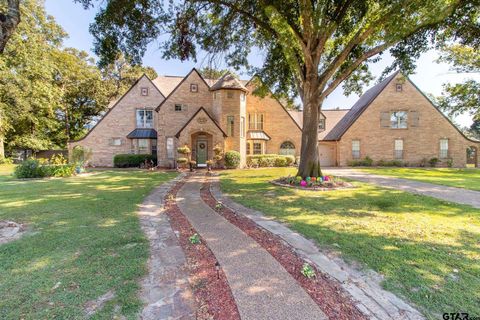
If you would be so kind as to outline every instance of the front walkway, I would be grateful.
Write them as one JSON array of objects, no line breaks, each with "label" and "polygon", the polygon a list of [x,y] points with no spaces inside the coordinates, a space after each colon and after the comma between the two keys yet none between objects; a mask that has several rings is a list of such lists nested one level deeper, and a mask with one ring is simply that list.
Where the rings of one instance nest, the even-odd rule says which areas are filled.
[{"label": "front walkway", "polygon": [[205,240],[210,249],[216,257],[226,275],[242,320],[256,319],[260,320],[265,319],[327,319],[326,315],[296,281],[270,254],[251,238],[213,210],[201,200],[200,191],[205,176],[198,174],[187,181],[177,195],[177,202],[180,209],[196,230]]},{"label": "front walkway", "polygon": [[371,174],[348,168],[329,168],[325,170],[328,174],[378,185],[382,187],[391,188],[417,194],[424,195],[451,202],[472,206],[476,208],[480,208],[480,192],[466,189],[446,186],[410,180],[392,177]]}]

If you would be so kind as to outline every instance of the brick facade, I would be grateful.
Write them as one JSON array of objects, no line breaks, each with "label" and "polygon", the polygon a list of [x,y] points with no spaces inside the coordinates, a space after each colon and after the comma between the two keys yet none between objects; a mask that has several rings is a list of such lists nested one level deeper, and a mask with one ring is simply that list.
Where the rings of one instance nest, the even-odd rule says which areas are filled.
[{"label": "brick facade", "polygon": [[[267,96],[262,98],[252,94],[255,88],[253,80],[244,85],[239,81],[230,77],[228,86],[219,86],[220,80],[203,79],[194,68],[186,77],[158,78],[152,82],[147,76],[142,76],[123,97],[119,100],[84,138],[69,144],[69,151],[78,144],[93,150],[92,166],[112,166],[115,154],[131,153],[133,140],[126,136],[136,128],[136,109],[153,109],[153,128],[157,133],[157,139],[148,139],[149,152],[155,152],[152,148],[156,142],[158,163],[162,167],[174,167],[176,158],[180,156],[176,151],[179,146],[188,145],[192,151],[192,160],[195,160],[197,138],[208,143],[208,160],[213,158],[213,148],[220,145],[225,151],[235,150],[241,153],[241,165],[245,166],[248,143],[252,152],[253,139],[262,144],[262,152],[269,154],[278,154],[282,143],[289,141],[295,146],[294,155],[300,156],[302,116],[301,112],[288,112],[275,97]],[[388,84],[338,139],[328,139],[329,132],[321,132],[319,149],[322,165],[347,165],[352,158],[352,140],[360,140],[360,158],[368,156],[376,160],[394,160],[394,139],[402,139],[404,147],[403,161],[416,166],[424,159],[439,157],[440,139],[449,139],[448,159],[452,160],[454,166],[463,167],[466,163],[466,147],[480,145],[467,139],[448,121],[412,83],[398,74]],[[393,129],[382,126],[380,114],[398,110],[417,113],[419,121],[415,127],[409,118],[406,129]],[[326,131],[333,132],[350,114],[344,110],[326,112]],[[248,115],[263,114],[263,130],[251,130],[260,132],[260,138],[252,138],[248,122]],[[228,131],[227,117],[233,117],[233,130]],[[173,143],[171,156],[167,154],[167,139]],[[114,145],[111,139],[121,139],[121,145]],[[402,91],[397,91],[396,84],[402,84]],[[141,95],[144,88],[148,89],[148,95]],[[239,127],[244,120],[244,131]],[[442,164],[446,164],[447,159],[442,159]],[[169,81],[176,81],[175,86]]]},{"label": "brick facade", "polygon": [[[403,143],[403,159],[398,159],[412,166],[418,166],[423,159],[430,159],[435,157],[441,160],[440,165],[446,166],[448,159],[452,159],[454,167],[466,167],[466,147],[479,144],[465,138],[453,124],[442,115],[411,81],[398,74],[375,99],[338,141],[337,163],[341,166],[346,166],[352,158],[352,140],[360,140],[360,158],[368,156],[375,160],[394,160],[394,139],[401,139]],[[408,111],[407,128],[403,129],[394,129],[382,126],[381,119],[382,112],[401,111]],[[440,158],[440,139],[448,139],[448,157],[441,159]],[[397,91],[397,84],[401,85],[401,91]],[[416,122],[411,115],[418,117]]]}]

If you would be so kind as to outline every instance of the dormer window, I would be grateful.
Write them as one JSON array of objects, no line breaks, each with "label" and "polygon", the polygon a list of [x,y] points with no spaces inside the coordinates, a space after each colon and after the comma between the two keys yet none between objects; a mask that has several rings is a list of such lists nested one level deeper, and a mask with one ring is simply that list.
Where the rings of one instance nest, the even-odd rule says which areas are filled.
[{"label": "dormer window", "polygon": [[399,83],[397,83],[396,86],[396,92],[402,92],[403,90],[403,84]]},{"label": "dormer window", "polygon": [[136,124],[137,128],[153,128],[153,110],[149,109],[137,109],[136,112]]},{"label": "dormer window", "polygon": [[190,92],[196,93],[197,91],[198,93],[198,84],[192,84],[194,83],[190,84]]},{"label": "dormer window", "polygon": [[325,119],[319,119],[319,124],[318,129],[322,131],[325,130]]},{"label": "dormer window", "polygon": [[141,95],[144,96],[148,96],[148,88],[144,87],[142,87],[141,90]]}]

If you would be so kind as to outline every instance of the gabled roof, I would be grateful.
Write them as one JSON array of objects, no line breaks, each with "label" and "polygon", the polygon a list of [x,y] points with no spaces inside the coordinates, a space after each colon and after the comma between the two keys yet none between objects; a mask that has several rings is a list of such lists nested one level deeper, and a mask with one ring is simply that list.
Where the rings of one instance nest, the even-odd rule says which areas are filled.
[{"label": "gabled roof", "polygon": [[209,89],[210,87],[209,85],[202,76],[196,69],[197,68],[192,68],[192,70],[182,79],[178,83],[173,89],[165,98],[157,107],[155,110],[158,112],[163,104],[167,101],[170,97],[183,83],[193,72],[197,73],[200,78],[205,84]]},{"label": "gabled roof", "polygon": [[178,138],[179,138],[181,133],[190,123],[199,113],[203,110],[205,113],[209,118],[222,133],[225,138],[227,137],[227,135],[222,129],[219,125],[211,116],[203,106],[192,115],[192,116],[185,124],[177,133],[175,136]]},{"label": "gabled roof", "polygon": [[[324,138],[337,124],[349,111],[349,109],[322,109],[321,112],[325,119],[325,129],[321,131],[318,131],[318,139],[323,140]],[[299,126],[303,128],[303,111],[289,110],[289,113]]]},{"label": "gabled roof", "polygon": [[169,95],[178,85],[183,79],[185,77],[177,76],[173,76],[165,75],[163,76],[159,76],[153,80],[152,81],[165,97]]},{"label": "gabled roof", "polygon": [[78,142],[83,140],[89,136],[90,134],[97,126],[102,120],[106,118],[109,113],[122,101],[124,97],[128,95],[133,88],[139,83],[141,79],[145,77],[146,78],[151,82],[160,94],[164,97],[165,97],[163,94],[148,76],[144,73],[142,76],[137,79],[127,91],[120,98],[115,101],[113,105],[109,104],[109,108],[105,114],[98,121],[87,133],[83,138],[76,140],[68,141],[71,142]]},{"label": "gabled roof", "polygon": [[335,126],[324,138],[323,140],[331,140],[335,141],[340,139],[343,135],[377,97],[396,76],[399,72],[398,70],[391,75],[373,87],[366,91],[339,122]]},{"label": "gabled roof", "polygon": [[239,79],[238,79],[231,73],[227,71],[216,83],[211,86],[210,90],[215,91],[215,90],[226,89],[237,90],[248,91],[246,88]]}]

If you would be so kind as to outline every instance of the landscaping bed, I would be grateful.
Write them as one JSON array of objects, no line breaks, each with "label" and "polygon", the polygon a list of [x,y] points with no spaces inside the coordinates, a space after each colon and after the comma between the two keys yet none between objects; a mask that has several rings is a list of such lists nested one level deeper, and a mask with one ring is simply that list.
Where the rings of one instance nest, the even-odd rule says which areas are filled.
[{"label": "landscaping bed", "polygon": [[279,237],[260,227],[254,222],[241,214],[237,214],[228,208],[222,205],[215,200],[210,191],[210,183],[206,181],[201,190],[201,196],[204,202],[230,222],[239,228],[258,243],[272,255],[313,299],[320,307],[330,319],[365,319],[364,315],[354,306],[354,303],[340,286],[332,279],[317,270],[315,267],[308,264],[293,251],[293,249],[283,242]]},{"label": "landscaping bed", "polygon": [[305,180],[298,176],[288,176],[284,177],[270,181],[270,183],[279,186],[300,189],[304,190],[319,191],[323,191],[343,189],[347,188],[351,188],[354,186],[350,183],[342,180],[336,177],[331,176],[313,177],[307,177]]},{"label": "landscaping bed", "polygon": [[189,281],[192,287],[194,295],[199,307],[196,315],[196,319],[203,320],[212,319],[239,320],[240,316],[224,272],[221,268],[216,268],[217,261],[215,257],[203,240],[177,206],[175,198],[177,193],[185,182],[179,182],[167,195],[165,199],[166,212],[169,217],[173,229],[178,232],[179,242],[186,256],[190,275]]}]

